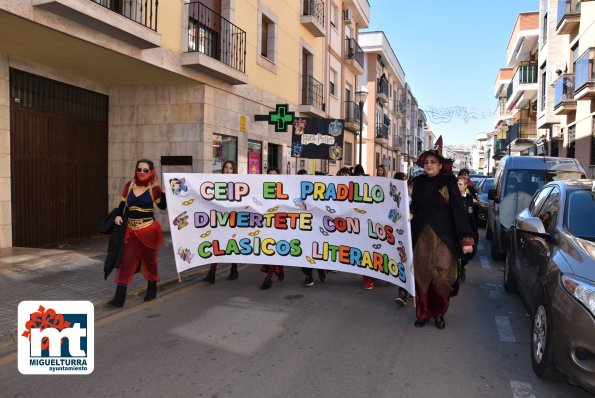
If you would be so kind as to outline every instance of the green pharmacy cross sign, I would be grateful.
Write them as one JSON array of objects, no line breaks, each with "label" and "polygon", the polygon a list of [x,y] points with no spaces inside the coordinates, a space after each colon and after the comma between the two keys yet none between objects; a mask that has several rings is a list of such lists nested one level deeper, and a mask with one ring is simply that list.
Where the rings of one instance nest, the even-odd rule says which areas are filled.
[{"label": "green pharmacy cross sign", "polygon": [[292,124],[296,113],[288,111],[288,104],[276,104],[276,109],[274,112],[272,111],[267,115],[255,115],[255,121],[267,121],[268,124],[275,125],[275,132],[287,132],[287,126]]}]

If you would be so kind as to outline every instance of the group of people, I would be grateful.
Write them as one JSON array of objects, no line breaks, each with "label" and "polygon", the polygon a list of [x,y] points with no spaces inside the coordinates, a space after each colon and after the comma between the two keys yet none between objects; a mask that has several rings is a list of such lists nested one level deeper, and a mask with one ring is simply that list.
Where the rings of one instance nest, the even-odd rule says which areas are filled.
[{"label": "group of people", "polygon": [[[452,173],[452,161],[443,157],[439,150],[428,150],[420,155],[417,165],[424,168],[424,174],[408,179],[404,173],[398,172],[392,178],[408,181],[408,191],[410,198],[410,216],[413,250],[413,262],[415,278],[416,327],[422,327],[433,318],[437,328],[443,329],[446,324],[444,317],[449,305],[449,299],[458,293],[458,283],[465,280],[464,266],[474,254],[478,238],[476,212],[477,198],[467,169],[461,170],[457,179]],[[158,277],[157,266],[157,251],[163,240],[161,227],[154,217],[154,206],[164,210],[166,206],[165,196],[157,181],[153,161],[142,159],[136,162],[134,179],[125,185],[115,221],[118,226],[125,223],[126,228],[119,269],[116,276],[117,287],[115,296],[108,304],[113,307],[123,307],[127,288],[139,266],[148,284],[144,301],[156,299]],[[266,275],[260,288],[264,290],[272,287],[274,274],[281,281],[285,278],[282,265],[263,265],[261,269]],[[339,170],[338,176],[367,176],[361,164],[352,169],[344,167]],[[314,286],[313,269],[304,267],[302,271],[305,276],[304,286]],[[222,174],[237,174],[237,168],[234,162],[228,161],[223,164]],[[214,284],[217,264],[212,264],[203,281]],[[401,307],[406,305],[408,294],[405,289],[399,288],[399,295],[395,300]],[[363,276],[363,289],[374,289],[375,279]],[[239,278],[237,264],[233,263],[230,268],[229,281]],[[388,177],[387,169],[381,164],[375,171],[378,177]],[[327,271],[318,269],[317,273],[321,282],[326,282]],[[269,168],[267,174],[280,174],[277,168]],[[307,170],[299,170],[297,174],[307,174]]]}]

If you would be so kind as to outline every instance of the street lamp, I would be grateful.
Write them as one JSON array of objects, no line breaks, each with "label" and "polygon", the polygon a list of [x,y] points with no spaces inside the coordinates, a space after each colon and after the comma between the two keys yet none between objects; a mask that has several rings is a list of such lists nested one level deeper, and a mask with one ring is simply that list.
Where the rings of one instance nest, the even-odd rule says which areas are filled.
[{"label": "street lamp", "polygon": [[[511,127],[515,124],[516,120],[513,118],[508,118],[504,120],[504,121],[507,127],[507,138],[510,138],[510,131]],[[511,153],[511,146],[512,142],[509,142],[508,145],[508,154],[510,157]]]},{"label": "street lamp", "polygon": [[363,112],[364,104],[366,101],[368,94],[368,92],[365,86],[361,86],[359,92],[358,90],[355,94],[356,103],[357,101],[359,104],[360,119],[359,134],[359,159],[358,163],[363,167],[362,160],[362,153],[363,131]]}]

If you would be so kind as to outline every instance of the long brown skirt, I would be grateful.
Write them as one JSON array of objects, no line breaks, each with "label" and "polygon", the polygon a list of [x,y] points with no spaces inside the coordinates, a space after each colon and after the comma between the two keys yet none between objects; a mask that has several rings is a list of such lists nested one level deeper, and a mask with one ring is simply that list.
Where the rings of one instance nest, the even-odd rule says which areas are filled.
[{"label": "long brown skirt", "polygon": [[427,319],[442,316],[446,313],[449,305],[449,298],[454,296],[458,293],[457,270],[457,261],[453,252],[438,236],[427,223],[416,242],[413,255],[416,295],[416,314],[418,319]]}]

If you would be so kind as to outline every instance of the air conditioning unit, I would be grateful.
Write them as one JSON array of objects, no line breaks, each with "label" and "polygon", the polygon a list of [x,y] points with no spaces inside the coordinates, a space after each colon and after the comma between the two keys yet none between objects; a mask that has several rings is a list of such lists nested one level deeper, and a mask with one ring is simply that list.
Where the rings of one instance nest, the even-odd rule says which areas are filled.
[{"label": "air conditioning unit", "polygon": [[534,113],[537,112],[538,107],[537,105],[537,101],[530,103],[530,112]]},{"label": "air conditioning unit", "polygon": [[352,19],[352,10],[350,9],[344,9],[343,12],[343,21],[349,23],[351,23]]}]

